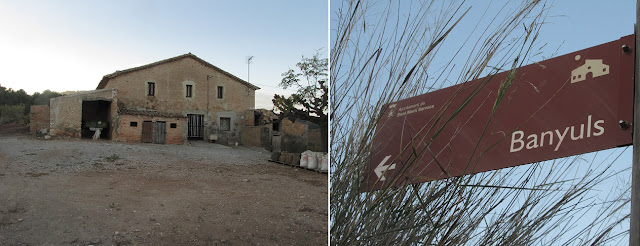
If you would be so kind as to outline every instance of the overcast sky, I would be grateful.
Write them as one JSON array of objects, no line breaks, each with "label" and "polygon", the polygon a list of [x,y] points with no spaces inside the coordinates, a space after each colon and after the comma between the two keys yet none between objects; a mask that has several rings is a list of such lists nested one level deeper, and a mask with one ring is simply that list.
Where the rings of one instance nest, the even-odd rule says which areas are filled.
[{"label": "overcast sky", "polygon": [[0,85],[16,90],[23,89],[30,94],[48,89],[56,91],[94,90],[103,76],[116,71],[150,63],[190,52],[203,59],[247,81],[247,56],[254,56],[250,69],[250,82],[262,88],[256,92],[256,108],[272,108],[271,99],[274,93],[289,94],[293,91],[277,88],[282,73],[295,66],[302,56],[311,57],[318,49],[328,58],[328,1],[153,1],[149,0],[131,1],[92,1],[70,0],[61,1],[27,0],[16,1],[0,0]]}]

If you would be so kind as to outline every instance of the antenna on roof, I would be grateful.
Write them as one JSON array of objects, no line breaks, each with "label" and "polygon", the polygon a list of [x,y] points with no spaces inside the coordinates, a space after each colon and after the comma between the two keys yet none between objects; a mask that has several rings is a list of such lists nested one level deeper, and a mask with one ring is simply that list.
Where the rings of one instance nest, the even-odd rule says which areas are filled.
[{"label": "antenna on roof", "polygon": [[250,69],[250,65],[254,56],[247,56],[247,57],[248,71],[247,82],[249,82]]}]

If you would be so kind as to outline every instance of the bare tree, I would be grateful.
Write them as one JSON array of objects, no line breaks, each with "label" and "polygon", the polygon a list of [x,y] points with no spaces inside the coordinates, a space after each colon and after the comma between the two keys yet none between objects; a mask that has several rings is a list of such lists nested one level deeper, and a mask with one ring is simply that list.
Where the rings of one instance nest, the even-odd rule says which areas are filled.
[{"label": "bare tree", "polygon": [[[330,238],[333,245],[535,245],[604,245],[624,237],[628,231],[615,232],[614,228],[628,218],[623,212],[628,202],[628,190],[622,189],[603,200],[588,194],[599,184],[610,181],[620,173],[610,170],[611,165],[624,150],[619,149],[596,165],[579,157],[564,158],[542,164],[537,162],[526,166],[451,178],[444,180],[361,193],[363,176],[372,151],[372,142],[384,105],[394,101],[503,71],[514,71],[540,52],[538,34],[546,18],[547,4],[539,1],[526,1],[478,10],[468,7],[464,1],[352,1],[344,2],[331,19],[332,31],[330,66],[331,96],[331,211]],[[483,20],[472,27],[464,26],[467,37],[458,47],[447,46],[452,40],[451,33],[461,28],[460,23],[474,11],[480,11]],[[584,224],[579,218],[595,213],[599,214]],[[512,78],[503,82],[501,90],[509,88]],[[499,95],[496,105],[502,103]]]}]

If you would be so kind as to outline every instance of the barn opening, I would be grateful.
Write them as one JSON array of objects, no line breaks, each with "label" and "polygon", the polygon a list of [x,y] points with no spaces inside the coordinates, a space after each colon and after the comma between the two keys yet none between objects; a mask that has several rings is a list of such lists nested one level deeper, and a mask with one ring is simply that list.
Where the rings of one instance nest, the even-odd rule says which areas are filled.
[{"label": "barn opening", "polygon": [[105,100],[87,100],[82,102],[82,113],[81,134],[82,138],[92,138],[97,130],[100,130],[100,139],[110,139],[110,127],[111,117],[110,113],[111,105],[111,101]]}]

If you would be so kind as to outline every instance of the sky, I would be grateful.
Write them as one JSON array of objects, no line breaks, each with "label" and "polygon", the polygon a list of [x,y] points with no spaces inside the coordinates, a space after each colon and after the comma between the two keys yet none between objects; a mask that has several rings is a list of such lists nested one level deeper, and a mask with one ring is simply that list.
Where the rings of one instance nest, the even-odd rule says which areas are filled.
[{"label": "sky", "polygon": [[[277,88],[283,73],[300,61],[302,56],[310,57],[319,51],[325,59],[328,55],[328,2],[283,0],[269,1],[163,1],[142,0],[138,1],[92,1],[72,0],[58,1],[30,0],[18,1],[0,0],[0,85],[16,90],[23,89],[29,94],[49,89],[57,92],[95,89],[103,76],[113,72],[151,63],[191,52],[197,56],[222,69],[261,88],[256,93],[256,108],[273,108],[271,101],[275,93],[288,95],[296,91]],[[249,70],[246,59],[253,55]]]},{"label": "sky", "polygon": [[[530,58],[525,65],[538,61],[584,49],[615,40],[634,33],[635,14],[636,1],[628,0],[600,1],[588,0],[559,0],[555,1],[541,1],[549,9],[538,39],[536,47],[542,47],[539,54]],[[456,41],[465,40],[470,30],[474,27],[483,11],[487,8],[487,3],[491,2],[497,6],[501,6],[506,0],[495,0],[491,1],[466,1],[463,11],[468,7],[472,7],[470,13],[461,21],[459,25],[451,34],[446,42],[454,44],[443,48],[439,53],[454,53],[456,47]],[[614,169],[619,170],[631,167],[631,149],[617,148],[612,150],[602,151],[596,156],[592,153],[584,156],[583,160],[591,160],[595,158],[595,163],[607,163],[612,160],[603,161],[605,157],[611,154],[616,155],[623,151],[621,158],[615,161]],[[334,35],[335,13],[343,2],[339,0],[331,0],[330,10],[331,16],[331,34]],[[610,183],[598,188],[601,195],[606,194],[613,189],[619,189],[620,182],[616,184]],[[628,179],[621,182],[630,182],[630,171],[622,174],[621,179]],[[628,224],[626,226],[618,227],[614,231],[628,230]],[[488,14],[495,13],[496,9],[488,8]],[[332,86],[336,86],[341,81],[332,81]],[[619,243],[627,244],[624,237]],[[464,65],[464,60],[459,62]],[[584,163],[585,167],[590,163]],[[511,1],[517,3],[522,1]]]}]

